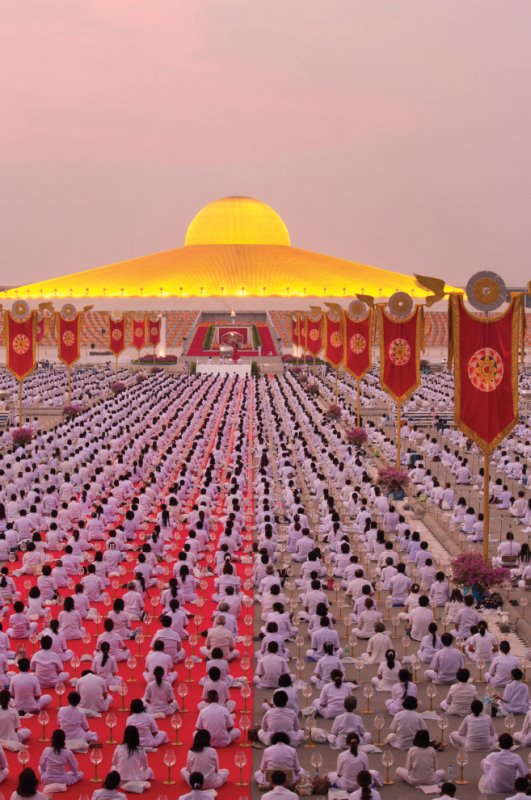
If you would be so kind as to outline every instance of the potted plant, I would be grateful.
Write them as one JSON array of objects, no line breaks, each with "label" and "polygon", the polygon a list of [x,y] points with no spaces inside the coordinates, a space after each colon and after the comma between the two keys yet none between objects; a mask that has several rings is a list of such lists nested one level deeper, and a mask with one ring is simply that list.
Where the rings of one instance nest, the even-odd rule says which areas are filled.
[{"label": "potted plant", "polygon": [[84,406],[79,405],[72,403],[67,405],[63,409],[63,417],[67,420],[71,420],[79,416],[86,410]]},{"label": "potted plant", "polygon": [[359,447],[363,446],[368,439],[368,435],[365,429],[359,427],[355,427],[347,431],[346,438],[349,443]]},{"label": "potted plant", "polygon": [[387,468],[380,471],[379,475],[378,484],[386,496],[391,496],[393,500],[403,500],[405,496],[405,489],[408,483],[409,478],[407,473],[395,468]]},{"label": "potted plant", "polygon": [[111,390],[113,394],[117,395],[125,391],[126,387],[124,383],[120,381],[116,381],[111,384]]},{"label": "potted plant", "polygon": [[337,420],[341,419],[342,411],[339,405],[331,402],[327,408],[324,413],[327,418],[331,420]]},{"label": "potted plant", "polygon": [[308,384],[307,389],[308,393],[312,396],[316,397],[320,394],[318,385],[314,382]]},{"label": "potted plant", "polygon": [[21,427],[15,428],[12,432],[12,437],[13,443],[15,447],[24,447],[31,442],[33,436],[33,432],[31,428],[27,427]]},{"label": "potted plant", "polygon": [[498,587],[511,579],[511,571],[504,567],[494,567],[491,562],[485,562],[481,554],[465,552],[461,554],[451,561],[453,580],[456,585],[463,587],[465,595],[471,591],[477,602],[481,602],[485,594],[493,588]]}]

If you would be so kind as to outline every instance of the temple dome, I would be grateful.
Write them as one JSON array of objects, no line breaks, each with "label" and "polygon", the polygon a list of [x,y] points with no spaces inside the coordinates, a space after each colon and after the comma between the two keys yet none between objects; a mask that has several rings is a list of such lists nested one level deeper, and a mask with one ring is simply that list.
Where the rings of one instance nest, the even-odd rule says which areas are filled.
[{"label": "temple dome", "polygon": [[232,196],[219,199],[204,206],[193,219],[186,232],[185,246],[208,245],[267,245],[290,246],[291,242],[286,225],[276,211],[267,204],[253,198],[240,196]]}]

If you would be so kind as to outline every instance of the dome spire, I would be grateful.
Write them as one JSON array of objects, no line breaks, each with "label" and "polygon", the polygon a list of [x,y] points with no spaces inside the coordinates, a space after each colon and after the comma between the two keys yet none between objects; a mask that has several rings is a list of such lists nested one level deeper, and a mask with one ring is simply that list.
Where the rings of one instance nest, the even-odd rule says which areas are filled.
[{"label": "dome spire", "polygon": [[185,239],[185,246],[204,245],[271,245],[290,246],[291,242],[287,228],[280,216],[269,205],[253,198],[240,196],[230,196],[211,202],[198,212],[188,227]]}]

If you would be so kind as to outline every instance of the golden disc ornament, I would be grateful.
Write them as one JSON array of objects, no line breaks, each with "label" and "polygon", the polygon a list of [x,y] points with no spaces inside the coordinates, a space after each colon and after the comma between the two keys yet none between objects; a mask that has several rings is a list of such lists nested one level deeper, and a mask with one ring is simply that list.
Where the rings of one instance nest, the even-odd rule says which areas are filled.
[{"label": "golden disc ornament", "polygon": [[354,322],[360,322],[366,319],[369,309],[367,305],[363,302],[357,299],[355,299],[349,304],[347,312],[349,318]]},{"label": "golden disc ornament", "polygon": [[507,290],[504,281],[498,274],[491,271],[479,271],[470,278],[466,286],[466,293],[468,301],[476,310],[484,312],[497,310],[506,300],[507,296]]},{"label": "golden disc ornament", "polygon": [[119,322],[121,321],[123,316],[122,312],[118,310],[113,310],[115,311],[110,312],[110,316],[113,321],[115,322]]},{"label": "golden disc ornament", "polygon": [[413,309],[413,300],[406,292],[396,292],[389,298],[388,305],[389,313],[398,320],[404,319],[410,315]]},{"label": "golden disc ornament", "polygon": [[30,314],[30,310],[29,306],[27,302],[23,300],[18,300],[13,303],[11,311],[12,315],[17,321],[22,322],[28,319]]},{"label": "golden disc ornament", "polygon": [[66,303],[61,307],[60,314],[61,318],[65,321],[71,321],[75,318],[77,313],[76,309],[74,305],[70,303]]}]

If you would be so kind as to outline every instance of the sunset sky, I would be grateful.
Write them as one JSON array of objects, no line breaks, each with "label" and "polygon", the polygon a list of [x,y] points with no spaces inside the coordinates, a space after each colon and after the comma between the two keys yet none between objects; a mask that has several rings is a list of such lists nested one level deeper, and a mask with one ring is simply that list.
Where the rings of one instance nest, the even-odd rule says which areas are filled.
[{"label": "sunset sky", "polygon": [[3,3],[0,30],[1,143],[0,238],[2,245],[0,284],[26,283],[182,245],[188,223],[203,204],[223,195],[246,194],[271,204],[286,221],[294,246],[409,273],[420,272],[460,284],[477,269],[495,269],[511,284],[531,280],[531,2],[525,0],[127,0],[19,0]]}]

